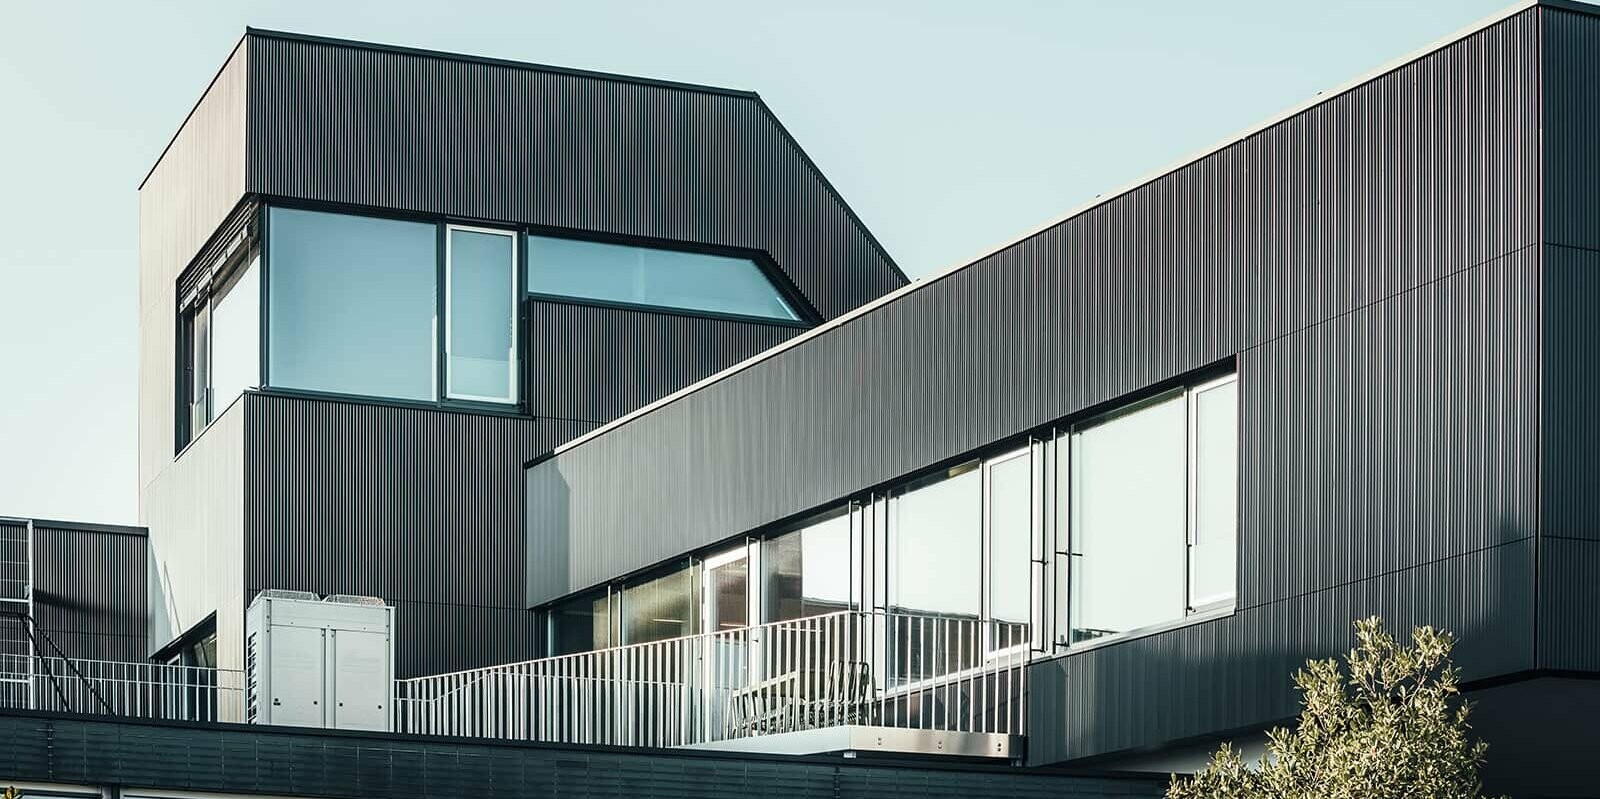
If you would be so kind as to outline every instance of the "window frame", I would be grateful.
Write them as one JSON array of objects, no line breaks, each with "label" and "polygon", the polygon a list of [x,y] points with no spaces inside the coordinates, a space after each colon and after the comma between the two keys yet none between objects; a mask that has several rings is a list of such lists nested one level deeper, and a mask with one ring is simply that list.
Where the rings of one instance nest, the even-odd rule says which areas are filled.
[{"label": "window frame", "polygon": [[[1033,617],[1032,555],[1034,531],[1033,526],[1035,507],[1039,499],[1032,460],[1033,445],[1031,441],[1018,448],[1004,451],[982,459],[981,537],[982,549],[980,558],[981,580],[980,620],[984,637],[984,656],[988,659],[1007,657],[1030,650],[1032,646],[1032,628],[1038,623]],[[1028,466],[1028,524],[1027,561],[1028,581],[1026,587],[1029,618],[1021,623],[1031,628],[1028,640],[1007,646],[999,646],[996,640],[996,624],[1014,624],[996,619],[993,610],[993,468],[1020,459],[1026,461]]]},{"label": "window frame", "polygon": [[[187,292],[175,294],[174,335],[174,457],[181,454],[210,427],[227,407],[215,407],[214,341],[215,335],[213,314],[217,304],[233,291],[246,270],[257,269],[256,280],[264,280],[264,239],[247,232],[202,267],[197,263],[179,275],[178,284],[193,270],[203,270]],[[199,400],[195,386],[195,323],[202,316],[204,320],[206,345],[204,354],[206,383],[204,389],[205,419],[197,424],[195,406]],[[260,390],[265,384],[265,361],[258,361],[256,385],[243,390]],[[257,334],[261,355],[265,353],[265,319],[258,326]],[[265,312],[265,285],[258,292],[258,313]]]},{"label": "window frame", "polygon": [[[539,237],[589,243],[740,259],[751,262],[777,293],[782,302],[795,314],[795,319],[704,310],[673,306],[584,297],[536,291],[526,279],[523,296],[538,302],[647,312],[692,318],[751,323],[802,329],[811,328],[825,321],[789,277],[765,251],[692,242],[530,224],[521,227],[523,237]],[[523,241],[522,271],[525,277],[531,266],[530,255],[533,248]]]},{"label": "window frame", "polygon": [[[1199,443],[1198,416],[1199,396],[1207,392],[1230,384],[1236,385],[1235,417],[1238,417],[1237,396],[1238,373],[1234,372],[1186,387],[1186,414],[1187,438],[1186,442],[1187,478],[1184,592],[1187,617],[1236,606],[1237,601],[1239,566],[1238,551],[1239,520],[1237,494],[1240,488],[1239,472],[1241,448],[1235,447],[1235,463],[1234,576],[1233,591],[1230,596],[1210,598],[1200,603],[1194,602],[1193,569],[1194,549],[1198,543],[1199,511]],[[1236,425],[1236,435],[1242,435],[1242,425]]]},{"label": "window frame", "polygon": [[[522,401],[522,358],[521,325],[522,286],[521,274],[525,268],[523,233],[516,228],[499,228],[445,221],[441,223],[444,244],[442,253],[441,310],[438,316],[442,331],[440,355],[436,392],[439,401],[485,403],[503,407],[518,407]],[[455,231],[460,231],[508,237],[511,242],[510,287],[511,311],[509,320],[511,348],[508,370],[510,398],[501,398],[453,392],[451,360],[452,353],[453,281],[453,248]]]},{"label": "window frame", "polygon": [[[1191,562],[1196,523],[1196,450],[1195,397],[1202,392],[1227,384],[1240,382],[1236,367],[1223,374],[1210,370],[1203,376],[1189,376],[1131,401],[1100,411],[1060,427],[1055,436],[1059,474],[1065,476],[1065,485],[1058,487],[1056,521],[1058,571],[1055,583],[1056,628],[1053,633],[1055,651],[1072,653],[1153,635],[1194,624],[1232,615],[1237,610],[1237,589],[1240,566],[1237,539],[1240,531],[1237,521],[1234,532],[1236,539],[1234,568],[1235,590],[1233,596],[1214,600],[1196,606],[1191,603]],[[1079,557],[1077,532],[1074,525],[1072,480],[1079,467],[1074,438],[1079,432],[1176,398],[1182,398],[1185,417],[1185,514],[1183,545],[1183,583],[1184,613],[1149,625],[1083,641],[1071,641],[1074,620],[1071,593],[1074,587],[1073,560]],[[1242,457],[1235,462],[1235,469],[1241,469]]]}]

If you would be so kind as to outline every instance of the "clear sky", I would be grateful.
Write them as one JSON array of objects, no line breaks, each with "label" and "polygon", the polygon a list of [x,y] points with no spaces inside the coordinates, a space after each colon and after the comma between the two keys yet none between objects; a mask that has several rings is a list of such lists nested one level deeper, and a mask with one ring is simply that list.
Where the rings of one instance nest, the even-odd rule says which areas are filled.
[{"label": "clear sky", "polygon": [[907,273],[916,278],[969,258],[1063,212],[1500,9],[1505,0],[1139,1],[807,2],[416,2],[303,2],[0,0],[0,514],[125,523],[136,521],[137,186],[247,25],[757,90]]}]

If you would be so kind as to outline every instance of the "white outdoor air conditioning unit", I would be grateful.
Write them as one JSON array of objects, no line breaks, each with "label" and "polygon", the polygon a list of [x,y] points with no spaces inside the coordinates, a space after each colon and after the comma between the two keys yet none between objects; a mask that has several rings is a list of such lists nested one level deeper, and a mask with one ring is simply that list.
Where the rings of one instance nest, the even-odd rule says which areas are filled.
[{"label": "white outdoor air conditioning unit", "polygon": [[377,598],[340,595],[319,599],[315,593],[269,589],[258,594],[246,612],[246,716],[250,723],[346,729],[388,731],[392,729],[393,687],[393,609]]}]

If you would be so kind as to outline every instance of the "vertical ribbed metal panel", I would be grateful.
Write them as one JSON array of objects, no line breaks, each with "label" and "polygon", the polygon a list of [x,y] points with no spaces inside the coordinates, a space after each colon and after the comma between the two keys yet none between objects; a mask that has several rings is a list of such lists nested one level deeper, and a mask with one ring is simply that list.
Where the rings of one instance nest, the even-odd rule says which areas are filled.
[{"label": "vertical ribbed metal panel", "polygon": [[70,657],[141,662],[146,656],[147,537],[145,529],[41,521],[34,524],[34,614],[37,630],[51,639]]},{"label": "vertical ribbed metal panel", "polygon": [[247,38],[251,64],[248,189],[272,195],[589,230],[766,251],[823,317],[831,318],[905,283],[890,259],[754,94],[683,87],[396,49],[254,32]]},{"label": "vertical ribbed metal panel", "polygon": [[140,521],[144,524],[149,502],[145,490],[171,462],[174,448],[176,287],[177,278],[244,195],[247,53],[242,45],[234,50],[139,189],[139,323],[140,327],[139,400],[139,457]]},{"label": "vertical ribbed metal panel", "polygon": [[676,315],[637,310],[530,301],[527,363],[529,411],[535,416],[603,422],[620,416],[803,332],[799,327]]},{"label": "vertical ribbed metal panel", "polygon": [[1241,611],[1234,617],[1177,633],[1095,650],[1050,666],[1070,684],[1038,693],[1029,716],[1062,715],[1029,739],[1030,760],[1044,764],[1278,720],[1290,709],[1287,675],[1302,657],[1343,646],[1351,617],[1381,612],[1397,622],[1436,621],[1462,632],[1464,666],[1475,675],[1502,673],[1532,665],[1532,542],[1538,520],[1541,293],[1539,10],[1534,9],[1470,35],[1081,214],[842,326],[535,466],[529,478],[566,489],[565,529],[530,508],[530,537],[570,534],[574,590],[768,524],[1219,362],[1236,362],[1241,380]]},{"label": "vertical ribbed metal panel", "polygon": [[[604,540],[575,553],[574,574],[598,581],[818,505],[1243,352],[1246,401],[1270,388],[1248,369],[1248,360],[1316,339],[1315,324],[1352,325],[1343,316],[1384,303],[1391,318],[1375,320],[1346,368],[1354,375],[1406,368],[1415,376],[1435,364],[1429,341],[1410,343],[1416,363],[1400,363],[1390,351],[1428,326],[1471,337],[1438,354],[1460,371],[1489,368],[1507,380],[1520,377],[1510,359],[1531,353],[1529,263],[1514,254],[1536,243],[1537,111],[1534,19],[1526,13],[1402,68],[1091,210],[810,341],[589,442],[538,468],[560,469],[573,489],[572,525],[585,530],[655,530],[655,535]],[[1513,448],[1529,422],[1515,412],[1511,419],[1476,421],[1480,437],[1506,437],[1482,446]],[[1478,401],[1526,411],[1527,388],[1462,386],[1457,393],[1485,392]],[[1396,414],[1427,415],[1426,397],[1397,398],[1380,384],[1369,389]],[[1511,503],[1526,489],[1525,474],[1512,472]],[[1511,315],[1484,317],[1489,302],[1508,302]],[[625,501],[595,487],[630,484]],[[1474,119],[1472,135],[1453,131]]]},{"label": "vertical ribbed metal panel", "polygon": [[1600,317],[1595,310],[1600,307],[1600,17],[1547,8],[1542,11],[1544,120],[1545,282],[1542,370],[1546,380],[1543,406],[1541,528],[1539,567],[1539,665],[1546,669],[1600,671],[1600,505]]},{"label": "vertical ribbed metal panel", "polygon": [[396,605],[401,634],[396,646],[402,675],[464,668],[532,656],[531,615],[524,608],[523,462],[587,430],[591,425],[565,421],[249,394],[245,404],[244,602],[265,587],[380,596]]},{"label": "vertical ribbed metal panel", "polygon": [[1600,133],[1600,16],[1555,9],[1541,10],[1543,42],[1543,82],[1545,126],[1545,237],[1550,244],[1600,250],[1600,147],[1595,144]]}]

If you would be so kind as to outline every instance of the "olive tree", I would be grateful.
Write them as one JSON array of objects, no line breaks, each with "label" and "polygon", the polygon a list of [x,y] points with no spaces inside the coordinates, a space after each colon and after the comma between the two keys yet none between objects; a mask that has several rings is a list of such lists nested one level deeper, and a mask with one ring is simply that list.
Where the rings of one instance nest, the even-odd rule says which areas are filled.
[{"label": "olive tree", "polygon": [[1270,731],[1265,756],[1259,764],[1247,764],[1236,750],[1224,744],[1205,768],[1191,777],[1175,776],[1167,792],[1168,799],[1396,799],[1400,797],[1470,799],[1482,796],[1478,774],[1487,746],[1469,736],[1468,706],[1458,698],[1458,672],[1449,659],[1454,640],[1448,633],[1424,626],[1414,629],[1410,646],[1399,644],[1376,617],[1355,622],[1357,644],[1346,657],[1348,674],[1335,659],[1311,660],[1293,678],[1304,699],[1296,728]]}]

